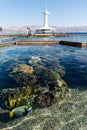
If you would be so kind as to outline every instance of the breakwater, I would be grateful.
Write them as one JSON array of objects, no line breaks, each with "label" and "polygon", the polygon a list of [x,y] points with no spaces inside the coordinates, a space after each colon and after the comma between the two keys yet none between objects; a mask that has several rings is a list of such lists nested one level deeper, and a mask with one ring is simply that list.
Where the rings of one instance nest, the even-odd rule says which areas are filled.
[{"label": "breakwater", "polygon": [[4,45],[2,46],[9,45],[36,45],[40,44],[44,45],[49,44],[54,44],[67,45],[77,47],[86,48],[87,47],[87,43],[85,42],[76,42],[70,41],[56,40],[44,40],[34,41],[20,40],[18,41],[6,42],[2,42],[1,41],[0,46]]}]

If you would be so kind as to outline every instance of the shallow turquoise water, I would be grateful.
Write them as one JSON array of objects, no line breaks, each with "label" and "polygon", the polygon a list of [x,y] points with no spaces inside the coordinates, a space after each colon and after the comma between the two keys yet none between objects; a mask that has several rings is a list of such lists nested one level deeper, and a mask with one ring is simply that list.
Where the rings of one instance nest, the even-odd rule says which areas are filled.
[{"label": "shallow turquoise water", "polygon": [[28,38],[21,36],[10,37],[4,38],[0,38],[0,42],[8,42],[20,40],[34,41],[39,40],[37,41],[42,40],[61,40],[72,41],[83,42],[87,42],[87,35],[82,35],[78,36],[79,35],[75,36],[71,36],[59,37],[50,36],[46,37],[34,37],[36,36],[32,37],[28,37]]},{"label": "shallow turquoise water", "polygon": [[86,89],[87,87],[87,49],[85,48],[80,48],[67,46],[61,45],[31,45],[33,46],[29,45],[31,46],[12,46],[1,48],[0,49],[0,88],[16,87],[19,85],[13,81],[8,75],[10,68],[16,66],[14,65],[23,64],[28,64],[29,59],[30,61],[31,56],[36,56],[42,59],[45,58],[43,59],[51,59],[52,62],[49,63],[49,60],[48,60],[48,64],[47,68],[50,64],[55,67],[57,63],[64,67],[65,73],[65,74],[62,78],[66,81],[69,87],[73,88]]},{"label": "shallow turquoise water", "polygon": [[20,40],[24,39],[24,37],[20,36],[14,36],[16,37],[12,37],[0,38],[0,42],[8,42]]},{"label": "shallow turquoise water", "polygon": [[80,36],[72,36],[60,37],[57,39],[61,40],[72,41],[83,42],[87,42],[87,36],[86,35],[82,36],[84,35]]},{"label": "shallow turquoise water", "polygon": [[72,41],[83,42],[87,42],[87,36],[86,35],[82,36],[84,35],[80,36],[72,36],[58,37],[50,36],[52,37],[48,36],[50,37],[36,37],[24,38],[26,40],[32,40],[30,41],[35,40],[61,40]]}]

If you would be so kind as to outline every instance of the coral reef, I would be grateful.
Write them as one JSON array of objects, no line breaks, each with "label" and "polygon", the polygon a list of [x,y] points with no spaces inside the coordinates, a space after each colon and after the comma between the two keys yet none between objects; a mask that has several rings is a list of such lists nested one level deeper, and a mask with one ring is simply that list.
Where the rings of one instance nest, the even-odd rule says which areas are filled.
[{"label": "coral reef", "polygon": [[38,90],[38,95],[36,96],[34,100],[34,105],[37,107],[41,107],[39,108],[43,107],[41,108],[46,107],[48,107],[53,104],[58,103],[63,100],[65,96],[68,91],[67,85],[62,79],[58,80],[60,79],[56,80],[52,82],[52,80],[49,84],[49,87],[48,88],[44,88],[39,91]]},{"label": "coral reef", "polygon": [[31,87],[24,87],[22,88],[12,89],[4,90],[1,92],[0,97],[1,103],[0,101],[0,106],[3,108],[12,109],[16,107],[25,105],[25,106],[30,104],[29,100],[30,94],[31,96],[32,91]]},{"label": "coral reef", "polygon": [[41,62],[41,58],[38,56],[31,56],[31,59],[27,62],[32,65],[34,64],[39,63]]},{"label": "coral reef", "polygon": [[20,64],[13,68],[9,75],[9,76],[23,87],[17,87],[19,88],[3,90],[0,95],[1,104],[0,104],[3,108],[12,109],[16,107],[23,106],[27,106],[32,104],[32,106],[36,108],[37,107],[43,108],[44,107],[48,107],[55,103],[59,103],[60,101],[64,99],[65,96],[68,89],[67,84],[61,79],[61,75],[59,72],[61,69],[60,64],[59,66],[60,70],[58,72],[58,64],[56,63],[55,67],[54,65],[55,61],[49,60],[47,63],[46,59],[42,58],[41,60],[39,57],[31,57],[29,64],[32,64],[32,66],[24,64]]},{"label": "coral reef", "polygon": [[29,86],[35,84],[37,82],[37,78],[36,77],[33,73],[33,67],[31,66],[29,66],[25,64],[19,64],[19,65],[13,68],[12,72],[10,72],[9,76],[13,78],[14,81],[15,79],[15,81],[23,86]]},{"label": "coral reef", "polygon": [[29,66],[25,64],[19,64],[19,65],[13,68],[13,72],[11,73],[17,73],[18,72],[31,74],[33,73],[33,69],[32,66]]},{"label": "coral reef", "polygon": [[16,73],[12,75],[13,80],[14,80],[21,85],[25,86],[29,86],[33,85],[37,82],[37,78],[34,74],[30,74],[20,73]]},{"label": "coral reef", "polygon": [[41,107],[39,108],[47,107],[51,106],[51,103],[54,98],[52,94],[50,93],[48,88],[41,88],[37,93],[37,95],[34,100],[34,103],[35,107]]}]

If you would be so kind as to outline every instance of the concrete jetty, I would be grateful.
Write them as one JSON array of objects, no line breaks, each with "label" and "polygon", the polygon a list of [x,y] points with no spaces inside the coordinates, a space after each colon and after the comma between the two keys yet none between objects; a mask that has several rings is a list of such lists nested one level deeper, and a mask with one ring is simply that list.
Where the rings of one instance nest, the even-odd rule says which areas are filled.
[{"label": "concrete jetty", "polygon": [[[56,44],[67,45],[76,47],[87,48],[87,42],[82,42],[68,41],[64,40],[66,41],[62,40],[37,40],[39,41],[35,40],[31,41],[23,40],[15,40],[17,41],[5,42],[0,42],[0,45],[32,45],[36,44],[34,45],[43,44],[41,45],[48,44]],[[6,35],[0,36],[0,38],[11,37],[22,36],[27,38],[30,37],[34,37],[35,35],[20,34],[15,34],[13,35]],[[72,36],[75,34],[56,34],[52,36],[58,37],[63,36],[63,37],[68,36]],[[76,34],[74,35],[78,35],[80,34]],[[40,36],[42,36],[41,34]]]},{"label": "concrete jetty", "polygon": [[18,41],[14,44],[19,45],[23,45],[36,44],[56,44],[67,45],[77,47],[86,48],[87,47],[87,43],[79,42],[68,41],[64,41],[60,40],[62,41],[56,40],[43,40],[39,41]]},{"label": "concrete jetty", "polygon": [[59,41],[59,44],[63,45],[67,45],[77,47],[86,48],[87,47],[87,43],[85,42],[80,42],[68,41]]},{"label": "concrete jetty", "polygon": [[87,48],[87,43],[85,42],[76,42],[70,41],[66,41],[60,40],[62,41],[56,40],[45,40],[33,41],[19,40],[19,41],[5,42],[1,42],[0,45],[37,45],[41,44],[42,45],[50,44],[50,45],[54,44],[67,45],[76,47]]}]

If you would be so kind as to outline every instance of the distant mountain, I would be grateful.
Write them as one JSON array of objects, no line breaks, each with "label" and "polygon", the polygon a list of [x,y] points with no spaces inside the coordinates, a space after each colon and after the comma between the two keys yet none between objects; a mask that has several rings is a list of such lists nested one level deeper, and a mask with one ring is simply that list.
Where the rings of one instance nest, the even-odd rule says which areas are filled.
[{"label": "distant mountain", "polygon": [[87,32],[87,26],[81,26],[69,27],[64,27],[52,26],[55,28],[56,32]]},{"label": "distant mountain", "polygon": [[[56,26],[52,26],[50,27],[55,28],[55,31],[58,32],[87,32],[87,26],[82,26],[68,27],[60,27]],[[29,28],[33,31],[37,30],[36,29],[41,27],[42,26],[34,25],[30,26],[28,25],[24,25],[26,26],[22,26],[18,27],[17,26],[13,26],[7,27],[2,29],[4,30],[8,30],[19,31],[27,31],[27,28]]]}]

